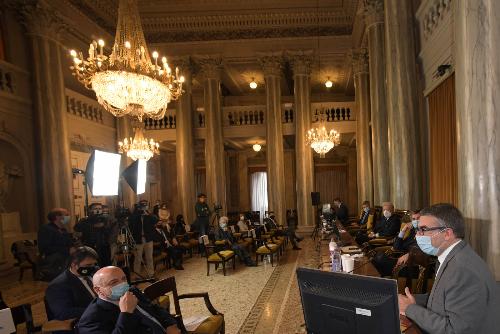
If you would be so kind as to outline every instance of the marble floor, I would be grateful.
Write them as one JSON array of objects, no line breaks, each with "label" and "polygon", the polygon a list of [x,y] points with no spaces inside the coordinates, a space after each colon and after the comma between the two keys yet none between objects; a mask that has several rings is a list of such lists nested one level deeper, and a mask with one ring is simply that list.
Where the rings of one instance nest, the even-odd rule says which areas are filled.
[{"label": "marble floor", "polygon": [[[206,276],[206,260],[198,255],[185,259],[185,271],[166,270],[159,272],[156,277],[160,278],[175,275],[179,293],[198,292],[208,292],[212,303],[217,310],[225,315],[226,325],[226,334],[248,334],[253,333],[262,334],[281,333],[286,334],[305,333],[304,324],[299,292],[296,280],[295,270],[299,267],[308,267],[315,268],[319,263],[319,254],[315,249],[313,241],[306,238],[300,245],[303,249],[299,251],[292,251],[290,244],[285,254],[280,260],[279,265],[273,267],[268,263],[260,263],[258,267],[246,267],[237,261],[236,270],[228,269],[227,276],[223,276],[221,268],[215,273],[212,265],[210,276]],[[35,323],[42,323],[46,318],[43,306],[43,296],[47,283],[30,281],[29,273],[22,283],[17,281],[17,276],[0,277],[0,289],[7,304],[13,306],[24,303],[32,303]],[[181,301],[181,308],[184,318],[193,315],[209,314],[201,298],[187,301]]]}]

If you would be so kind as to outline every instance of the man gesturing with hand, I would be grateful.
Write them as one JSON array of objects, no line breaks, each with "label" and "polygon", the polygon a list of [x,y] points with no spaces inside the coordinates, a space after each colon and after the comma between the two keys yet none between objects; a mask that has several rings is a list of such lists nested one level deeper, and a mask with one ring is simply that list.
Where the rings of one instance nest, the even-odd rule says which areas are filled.
[{"label": "man gesturing with hand", "polygon": [[135,289],[131,292],[124,273],[120,268],[111,266],[103,268],[96,272],[93,278],[93,286],[95,291],[98,296],[87,308],[78,323],[78,332],[82,334],[97,333],[102,334],[106,333],[121,334],[143,333],[146,332],[156,334],[162,333],[173,334],[180,334],[176,321],[167,311],[157,306],[150,303],[147,299],[139,290]]}]

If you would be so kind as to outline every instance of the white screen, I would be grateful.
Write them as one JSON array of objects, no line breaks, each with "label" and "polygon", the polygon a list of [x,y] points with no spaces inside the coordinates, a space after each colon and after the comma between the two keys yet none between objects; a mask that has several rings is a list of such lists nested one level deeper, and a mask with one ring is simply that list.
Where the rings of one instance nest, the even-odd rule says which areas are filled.
[{"label": "white screen", "polygon": [[147,161],[140,159],[139,160],[138,166],[137,185],[137,195],[145,192],[146,181],[147,167]]},{"label": "white screen", "polygon": [[104,152],[96,150],[95,155],[93,177],[92,196],[109,196],[118,195],[118,187],[120,171],[120,165],[121,155],[112,153]]}]

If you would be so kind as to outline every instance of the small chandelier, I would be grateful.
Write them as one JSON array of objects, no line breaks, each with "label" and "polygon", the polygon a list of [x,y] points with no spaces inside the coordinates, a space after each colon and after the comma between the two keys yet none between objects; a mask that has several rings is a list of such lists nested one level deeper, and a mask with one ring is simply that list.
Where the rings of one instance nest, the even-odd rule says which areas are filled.
[{"label": "small chandelier", "polygon": [[252,147],[255,152],[259,152],[262,148],[262,146],[260,144],[256,143],[252,146]]},{"label": "small chandelier", "polygon": [[74,64],[71,68],[75,77],[88,89],[94,90],[98,101],[105,109],[117,117],[128,115],[137,117],[141,121],[145,117],[160,119],[164,117],[169,102],[178,98],[181,94],[184,77],[179,75],[179,69],[172,70],[169,66],[166,57],[162,57],[160,66],[157,51],[152,53],[154,65],[150,58],[141,25],[137,4],[135,0],[119,0],[118,19],[114,44],[109,57],[103,53],[104,40],[94,41],[90,44],[87,60],[83,58],[83,54],[74,50],[70,51]]},{"label": "small chandelier", "polygon": [[159,144],[152,139],[145,139],[144,134],[142,127],[134,127],[134,138],[126,138],[118,143],[119,147],[119,153],[126,153],[128,157],[135,161],[139,159],[142,160],[147,161],[156,154],[159,154]]},{"label": "small chandelier", "polygon": [[333,129],[328,132],[325,126],[323,125],[316,128],[313,128],[308,131],[306,135],[306,144],[311,146],[314,151],[320,155],[320,158],[324,158],[326,153],[327,153],[336,145],[340,145],[340,133]]}]

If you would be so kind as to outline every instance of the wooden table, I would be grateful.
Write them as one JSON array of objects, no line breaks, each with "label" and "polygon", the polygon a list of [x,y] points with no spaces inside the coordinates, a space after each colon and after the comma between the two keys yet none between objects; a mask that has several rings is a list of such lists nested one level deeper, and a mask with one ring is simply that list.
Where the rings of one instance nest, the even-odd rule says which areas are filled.
[{"label": "wooden table", "polygon": [[[380,274],[366,256],[355,259],[353,274],[376,277],[380,277]],[[321,270],[326,271],[331,271],[331,264],[329,246],[330,238],[322,239],[321,233],[319,236],[320,240],[320,248]],[[407,318],[400,315],[401,331],[406,334],[421,334],[421,331]],[[344,228],[340,222],[337,222],[337,226],[340,232],[340,238],[342,242],[342,246],[359,246],[354,239]]]}]

